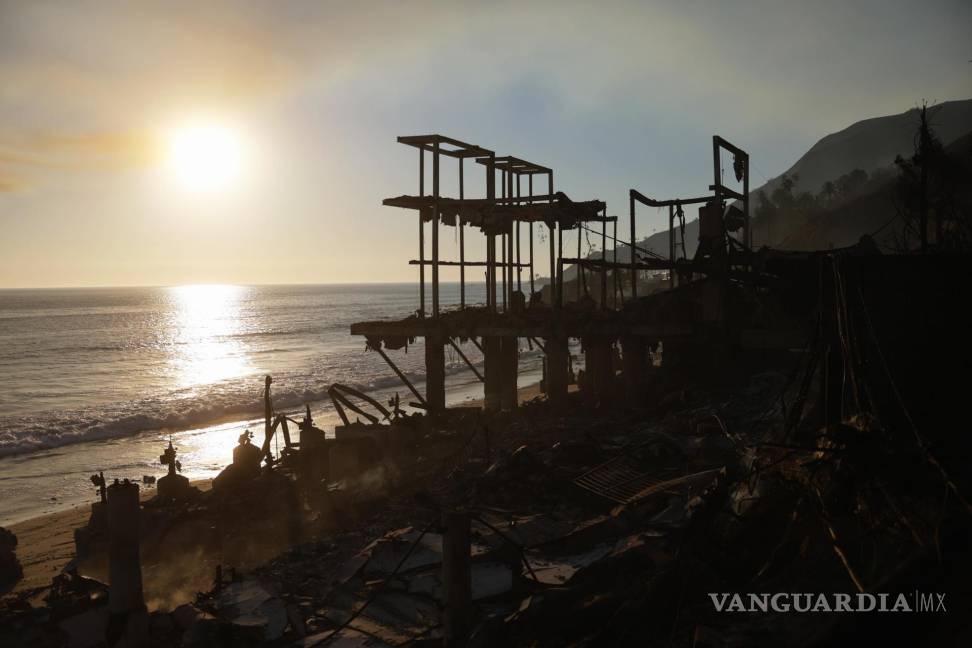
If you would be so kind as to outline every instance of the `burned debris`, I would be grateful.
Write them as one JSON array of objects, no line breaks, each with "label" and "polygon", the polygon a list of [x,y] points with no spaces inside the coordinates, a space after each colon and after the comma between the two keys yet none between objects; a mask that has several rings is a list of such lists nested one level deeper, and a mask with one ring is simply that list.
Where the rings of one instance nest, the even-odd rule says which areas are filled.
[{"label": "burned debris", "polygon": [[[749,247],[749,154],[718,136],[713,138],[713,183],[705,196],[657,200],[631,189],[628,259],[607,250],[609,224],[617,241],[617,222],[602,201],[574,201],[553,187],[553,169],[439,135],[398,138],[419,151],[419,193],[385,200],[385,205],[418,211],[420,302],[416,312],[400,319],[354,323],[350,331],[387,362],[410,398],[384,403],[352,387],[336,384],[327,391],[341,423],[331,432],[316,426],[308,405],[302,415],[275,408],[269,375],[264,382],[264,436],[259,446],[246,430],[210,490],[198,490],[185,479],[171,441],[159,459],[166,468],[155,497],[139,505],[138,486],[92,477],[100,492],[88,526],[76,534],[78,559],[51,589],[44,614],[6,603],[15,622],[44,630],[29,636],[31,645],[136,645],[456,646],[535,645],[824,646],[838,641],[970,637],[957,617],[927,616],[919,621],[772,609],[719,612],[711,595],[794,593],[961,592],[969,572],[970,490],[965,469],[972,445],[952,433],[965,386],[944,377],[943,366],[963,367],[971,355],[956,300],[967,274],[965,258],[882,256],[868,239],[846,249],[799,253]],[[445,347],[452,348],[482,384],[484,407],[445,407]],[[637,206],[669,209],[669,258],[654,257],[637,247]],[[521,340],[540,349],[544,356],[543,396],[521,403],[517,381]],[[426,370],[424,392],[398,368],[389,353],[422,340]],[[460,304],[448,310],[439,301],[439,269],[459,267]],[[699,205],[700,241],[693,259],[684,254],[684,208]],[[486,170],[485,197],[466,196],[464,162],[470,158]],[[487,303],[472,304],[465,293],[468,268],[484,270]],[[444,158],[459,164],[458,196],[445,197],[438,169]],[[439,227],[457,227],[458,260],[441,259]],[[580,255],[581,233],[600,226],[601,257]],[[486,260],[466,259],[468,227],[485,235]],[[570,341],[579,341],[585,364],[575,375],[570,361]],[[462,350],[473,343],[486,359],[482,371]],[[564,233],[577,233],[577,257],[564,254]],[[550,268],[547,287],[534,282],[541,260]],[[546,260],[535,245],[540,228],[546,229]],[[432,156],[431,194],[426,191],[426,155]],[[426,258],[425,230],[431,229],[431,258]],[[726,162],[738,186],[724,184]]]},{"label": "burned debris", "polygon": [[10,590],[13,586],[23,576],[23,571],[16,555],[16,549],[18,541],[17,536],[6,528],[0,527],[0,594],[5,593]]}]

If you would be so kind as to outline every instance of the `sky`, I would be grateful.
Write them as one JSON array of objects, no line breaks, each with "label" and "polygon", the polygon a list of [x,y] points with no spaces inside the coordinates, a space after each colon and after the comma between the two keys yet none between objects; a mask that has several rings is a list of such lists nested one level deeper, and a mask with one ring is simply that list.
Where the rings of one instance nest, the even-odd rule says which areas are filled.
[{"label": "sky", "polygon": [[[417,193],[418,153],[394,140],[399,135],[439,133],[554,168],[556,187],[576,200],[603,199],[626,228],[628,188],[656,197],[703,194],[711,180],[711,135],[719,134],[751,153],[754,186],[784,171],[820,138],[864,118],[899,113],[920,104],[972,97],[972,2],[918,1],[555,2],[325,2],[0,0],[0,288],[67,286],[173,285],[188,283],[320,283],[416,281],[417,227],[415,212],[380,206],[382,198]],[[233,160],[175,151],[178,138],[195,127],[228,134]],[[663,227],[665,217],[648,209],[638,220],[639,236]],[[456,258],[453,228],[443,229],[443,258]],[[443,173],[443,194],[456,195],[452,160]],[[471,235],[467,259],[482,256],[481,236]],[[482,177],[475,176],[466,195],[482,191]]]}]

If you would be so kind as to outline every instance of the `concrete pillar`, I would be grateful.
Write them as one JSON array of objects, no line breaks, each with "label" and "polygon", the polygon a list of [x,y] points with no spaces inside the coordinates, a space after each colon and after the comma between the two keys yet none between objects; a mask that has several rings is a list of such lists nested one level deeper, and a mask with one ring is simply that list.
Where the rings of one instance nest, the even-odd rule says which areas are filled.
[{"label": "concrete pillar", "polygon": [[470,535],[470,518],[468,513],[446,512],[443,516],[444,526],[442,572],[444,617],[443,622],[445,646],[459,646],[464,644],[470,628],[472,606],[470,558],[471,554]]},{"label": "concrete pillar", "polygon": [[585,399],[592,404],[604,405],[613,400],[614,380],[613,382],[612,349],[611,340],[607,338],[592,337],[584,339],[586,384],[589,389]]},{"label": "concrete pillar", "polygon": [[546,389],[547,399],[552,407],[562,407],[566,404],[568,389],[568,366],[569,362],[568,341],[566,337],[550,337],[545,339],[546,371]]},{"label": "concrete pillar", "polygon": [[484,381],[484,402],[487,410],[495,411],[500,408],[501,398],[502,372],[502,347],[501,338],[495,337],[483,337],[485,383]]},{"label": "concrete pillar", "polygon": [[514,336],[506,336],[501,339],[502,369],[502,377],[500,397],[502,410],[514,410],[518,405],[518,387],[517,383],[518,371],[518,338]]},{"label": "concrete pillar", "polygon": [[622,367],[626,397],[630,403],[636,404],[642,399],[645,383],[645,375],[647,364],[647,346],[645,338],[638,336],[626,336],[622,341]]},{"label": "concrete pillar", "polygon": [[120,483],[116,480],[107,490],[109,569],[109,608],[111,616],[107,636],[108,644],[114,646],[141,646],[148,644],[148,616],[144,602],[140,558],[139,535],[139,486],[126,480]]},{"label": "concrete pillar", "polygon": [[439,412],[445,410],[445,355],[444,351],[445,339],[439,335],[428,335],[425,340],[426,386],[426,399],[430,413]]}]

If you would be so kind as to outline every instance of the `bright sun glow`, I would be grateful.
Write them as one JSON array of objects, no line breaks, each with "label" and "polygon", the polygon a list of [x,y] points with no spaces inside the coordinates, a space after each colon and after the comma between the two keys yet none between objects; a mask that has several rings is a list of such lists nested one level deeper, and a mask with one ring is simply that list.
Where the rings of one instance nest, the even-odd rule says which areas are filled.
[{"label": "bright sun glow", "polygon": [[239,183],[244,169],[246,152],[242,135],[230,126],[216,122],[201,122],[184,125],[170,132],[166,142],[168,167],[180,186],[194,193],[221,193]]}]

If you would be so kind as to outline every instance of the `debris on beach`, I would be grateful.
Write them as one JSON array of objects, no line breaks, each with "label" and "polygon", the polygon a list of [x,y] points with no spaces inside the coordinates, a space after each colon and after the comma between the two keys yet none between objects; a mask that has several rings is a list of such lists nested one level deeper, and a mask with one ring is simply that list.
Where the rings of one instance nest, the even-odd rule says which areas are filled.
[{"label": "debris on beach", "polygon": [[[27,645],[128,645],[465,646],[527,645],[824,646],[839,638],[872,645],[919,636],[972,638],[957,616],[929,615],[916,625],[892,618],[749,607],[723,612],[713,601],[770,592],[860,594],[963,591],[972,508],[964,463],[972,443],[951,433],[965,389],[933,369],[943,356],[969,360],[957,300],[964,285],[963,260],[941,255],[905,258],[880,254],[866,238],[851,248],[803,253],[748,249],[748,195],[724,186],[718,171],[705,198],[653,200],[632,189],[630,205],[669,208],[672,245],[670,258],[595,259],[565,256],[554,244],[561,231],[616,224],[602,201],[574,201],[553,187],[552,169],[440,135],[398,138],[433,159],[432,196],[425,191],[424,165],[418,195],[387,199],[384,204],[417,211],[421,227],[432,227],[432,259],[420,249],[421,301],[417,312],[399,320],[354,323],[350,331],[383,358],[415,400],[385,404],[350,386],[335,384],[327,392],[341,421],[330,434],[316,425],[309,405],[300,413],[275,408],[270,375],[264,379],[262,441],[244,431],[209,490],[195,489],[184,476],[171,440],[158,461],[166,468],[153,497],[139,505],[137,484],[91,477],[99,492],[87,526],[76,531],[77,560],[53,584],[43,613],[7,601],[14,628],[34,628]],[[438,226],[476,229],[486,237],[486,262],[459,260],[458,268],[485,267],[491,297],[485,306],[464,303],[454,310],[440,309]],[[449,199],[439,194],[439,157],[479,163],[487,173],[486,197]],[[445,347],[453,348],[483,385],[484,406],[445,408]],[[516,380],[520,339],[540,347],[544,357],[543,395],[521,404]],[[688,205],[699,205],[703,222],[696,257],[677,256],[674,234]],[[423,337],[427,369],[423,393],[386,353],[405,348]],[[533,228],[548,227],[552,283],[545,291],[534,286]],[[749,155],[718,136],[713,154],[731,157],[737,178],[748,181]],[[482,373],[461,351],[461,343],[475,344],[486,358]],[[580,340],[585,369],[573,376],[569,339]],[[425,312],[425,270],[432,272],[431,312]],[[578,272],[574,284],[565,283],[564,263]],[[546,194],[533,192],[533,178],[547,180]],[[666,282],[648,280],[656,271],[666,271]],[[530,253],[519,247],[521,225]]]},{"label": "debris on beach", "polygon": [[13,586],[23,575],[23,571],[16,555],[16,548],[18,543],[18,539],[16,535],[4,527],[0,527],[0,595],[10,590]]}]

